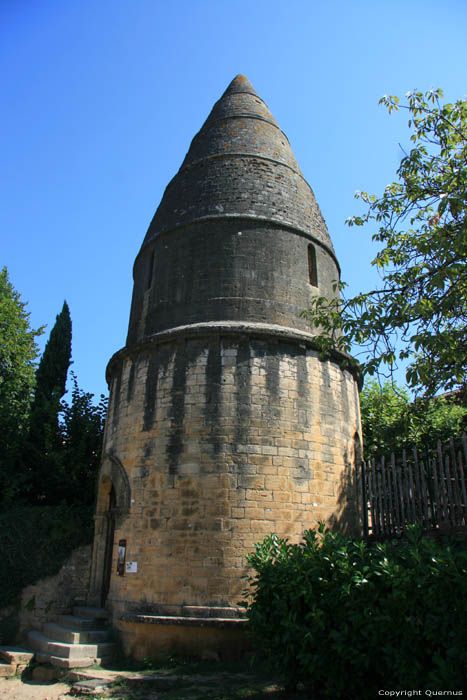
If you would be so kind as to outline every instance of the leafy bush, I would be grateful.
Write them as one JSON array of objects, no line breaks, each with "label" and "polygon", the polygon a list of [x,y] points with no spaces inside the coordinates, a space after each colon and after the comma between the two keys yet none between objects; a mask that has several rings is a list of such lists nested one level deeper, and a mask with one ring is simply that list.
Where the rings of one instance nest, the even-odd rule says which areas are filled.
[{"label": "leafy bush", "polygon": [[409,688],[451,690],[464,689],[467,665],[467,627],[463,622],[467,614],[467,544],[459,539],[429,540],[421,538],[421,530],[414,526],[404,541],[372,544],[327,531],[322,524],[318,533],[307,531],[302,542],[296,546],[274,535],[267,536],[247,558],[256,573],[249,579],[253,589],[253,602],[247,607],[254,644],[274,671],[281,673],[288,686],[304,683],[314,698],[376,697],[379,689],[403,690]]},{"label": "leafy bush", "polygon": [[424,449],[435,447],[439,439],[443,443],[448,442],[450,437],[455,437],[467,429],[467,406],[459,405],[443,397],[417,398],[414,402],[405,388],[389,381],[381,385],[375,380],[368,380],[365,384],[360,396],[360,400],[365,460],[383,455],[388,456],[393,451],[397,452],[410,446],[417,446]]},{"label": "leafy bush", "polygon": [[0,568],[0,609],[15,600],[23,588],[43,578],[57,573],[74,548],[89,543],[92,539],[93,527],[92,508],[63,505],[57,506],[32,506],[20,507],[3,513],[0,517],[0,536],[2,556],[2,564]]}]

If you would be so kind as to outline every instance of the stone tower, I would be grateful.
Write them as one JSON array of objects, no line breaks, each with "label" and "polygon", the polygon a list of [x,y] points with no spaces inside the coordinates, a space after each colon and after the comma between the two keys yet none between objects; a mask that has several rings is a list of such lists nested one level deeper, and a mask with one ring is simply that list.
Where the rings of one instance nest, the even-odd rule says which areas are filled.
[{"label": "stone tower", "polygon": [[236,76],[216,105],[191,145],[179,171],[167,187],[135,261],[133,298],[126,346],[111,358],[107,371],[110,400],[98,494],[90,600],[108,605],[127,652],[143,658],[164,651],[196,652],[209,647],[221,654],[241,643],[236,608],[244,587],[245,555],[270,531],[297,540],[321,519],[346,527],[356,527],[353,475],[360,430],[357,378],[340,363],[343,358],[321,360],[308,325],[299,315],[315,294],[334,296],[332,281],[339,278],[339,267],[321,212],[298,166],[287,138],[245,76]]}]

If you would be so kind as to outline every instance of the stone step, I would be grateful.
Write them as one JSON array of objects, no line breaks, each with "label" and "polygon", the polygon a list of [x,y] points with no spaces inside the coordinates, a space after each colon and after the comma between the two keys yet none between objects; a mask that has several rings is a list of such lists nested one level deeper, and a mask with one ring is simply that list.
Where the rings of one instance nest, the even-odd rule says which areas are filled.
[{"label": "stone step", "polygon": [[93,618],[78,617],[71,615],[60,615],[57,621],[61,626],[75,631],[86,630],[91,630],[96,629],[96,622]]},{"label": "stone step", "polygon": [[89,618],[97,620],[108,620],[110,617],[110,613],[106,609],[97,607],[83,606],[73,606],[73,615],[77,617],[85,618]]},{"label": "stone step", "polygon": [[28,642],[34,650],[48,654],[55,657],[74,659],[86,658],[109,657],[113,654],[115,647],[114,643],[106,642],[95,644],[71,644],[57,641],[46,636],[40,632],[36,631],[31,631],[28,635]]},{"label": "stone step", "polygon": [[0,646],[0,677],[9,677],[21,674],[28,666],[34,658],[34,652],[28,649],[11,646]]},{"label": "stone step", "polygon": [[74,683],[69,694],[81,696],[85,695],[92,696],[100,695],[115,683],[115,681],[107,681],[100,679],[90,679]]},{"label": "stone step", "polygon": [[108,641],[108,630],[74,630],[52,622],[43,624],[43,632],[46,637],[53,639],[59,642],[64,642],[70,644],[95,644]]},{"label": "stone step", "polygon": [[46,664],[63,669],[82,668],[86,668],[100,663],[104,660],[100,658],[84,658],[74,659],[58,657],[42,652],[36,652],[35,657],[36,661],[41,664]]},{"label": "stone step", "polygon": [[28,665],[32,660],[34,656],[34,652],[28,649],[25,649],[21,647],[9,646],[0,646],[0,660],[2,660],[9,664],[16,666],[21,665],[21,666]]},{"label": "stone step", "polygon": [[0,662],[0,677],[4,678],[14,676],[16,672],[16,666],[9,663],[6,663]]}]

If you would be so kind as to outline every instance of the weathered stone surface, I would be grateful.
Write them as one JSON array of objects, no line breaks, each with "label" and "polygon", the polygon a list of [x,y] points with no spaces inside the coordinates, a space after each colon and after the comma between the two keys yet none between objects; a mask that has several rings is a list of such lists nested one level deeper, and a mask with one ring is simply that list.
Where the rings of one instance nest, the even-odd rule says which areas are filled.
[{"label": "weathered stone surface", "polygon": [[113,682],[100,679],[91,679],[74,683],[69,693],[74,696],[92,696],[99,695],[113,684]]},{"label": "weathered stone surface", "polygon": [[30,650],[19,647],[9,646],[0,646],[0,660],[3,660],[10,664],[17,665],[22,665],[30,663],[34,657],[34,653]]},{"label": "weathered stone surface", "polygon": [[121,620],[143,624],[162,625],[171,625],[185,627],[202,627],[225,628],[246,628],[249,622],[245,619],[206,617],[167,616],[155,616],[131,613],[127,613],[121,616]]},{"label": "weathered stone surface", "polygon": [[195,137],[178,173],[169,184],[147,233],[145,244],[155,236],[204,216],[252,215],[266,218],[268,222],[291,223],[318,238],[330,248],[332,245],[320,212],[310,187],[303,177],[290,147],[288,140],[265,104],[244,76],[237,76],[217,103],[200,131]]},{"label": "weathered stone surface", "polygon": [[16,671],[16,666],[11,664],[7,663],[0,662],[0,677],[10,677],[15,675]]},{"label": "weathered stone surface", "polygon": [[69,614],[65,615],[58,616],[58,623],[67,628],[72,629],[78,631],[90,630],[95,629],[95,620],[92,618],[85,618],[80,616],[76,616]]},{"label": "weathered stone surface", "polygon": [[102,659],[93,657],[71,658],[60,657],[44,652],[36,652],[35,657],[39,664],[48,664],[61,669],[86,668],[97,663],[101,663]]},{"label": "weathered stone surface", "polygon": [[93,644],[107,641],[108,637],[108,632],[105,630],[95,630],[75,631],[69,627],[65,627],[56,623],[46,623],[43,627],[43,631],[45,635],[57,641],[64,642],[68,644]]},{"label": "weathered stone surface", "polygon": [[95,644],[67,643],[58,641],[54,638],[48,637],[37,631],[31,631],[28,635],[28,641],[32,649],[53,656],[72,659],[93,658],[101,658],[110,656],[114,650],[114,644],[107,642]]},{"label": "weathered stone surface", "polygon": [[[193,141],[180,170],[169,184],[152,221],[134,268],[135,283],[127,344],[133,345],[157,332],[186,323],[227,320],[277,323],[290,328],[308,329],[307,322],[299,315],[317,292],[332,297],[336,295],[331,283],[339,278],[340,272],[325,223],[311,189],[299,169],[286,136],[280,129],[263,101],[243,76],[236,76]],[[309,245],[315,257],[316,281],[310,286]]]}]

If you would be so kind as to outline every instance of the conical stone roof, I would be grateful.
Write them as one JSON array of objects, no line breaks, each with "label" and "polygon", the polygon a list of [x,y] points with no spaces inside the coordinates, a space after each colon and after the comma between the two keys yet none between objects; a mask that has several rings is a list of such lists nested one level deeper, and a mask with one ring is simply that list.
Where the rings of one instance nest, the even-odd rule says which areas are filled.
[{"label": "conical stone roof", "polygon": [[292,227],[312,237],[332,251],[332,246],[326,226],[312,191],[301,172],[286,137],[267,107],[245,76],[238,75],[230,84],[195,137],[178,173],[168,185],[148,230],[143,246],[158,235],[203,219],[241,217],[263,220]]}]

